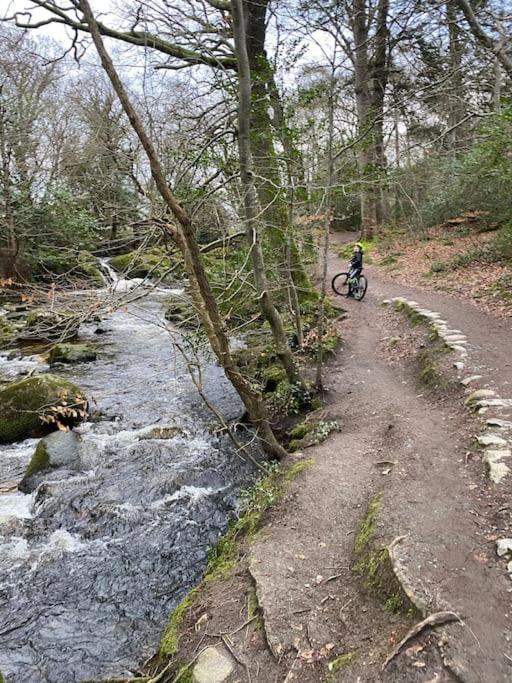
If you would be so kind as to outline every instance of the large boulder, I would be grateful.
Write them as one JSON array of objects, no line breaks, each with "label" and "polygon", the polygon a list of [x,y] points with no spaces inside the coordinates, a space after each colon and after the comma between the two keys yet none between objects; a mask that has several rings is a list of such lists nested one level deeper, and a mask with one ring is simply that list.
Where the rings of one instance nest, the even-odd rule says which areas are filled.
[{"label": "large boulder", "polygon": [[96,360],[97,356],[97,352],[95,348],[92,344],[84,343],[77,344],[65,343],[61,343],[54,346],[50,351],[48,359],[50,366],[60,363],[70,364],[75,363],[87,362]]},{"label": "large boulder", "polygon": [[188,329],[195,329],[198,325],[198,318],[197,313],[192,304],[182,299],[171,298],[167,304],[164,314],[165,318],[176,325]]},{"label": "large boulder", "polygon": [[63,249],[55,252],[40,254],[37,264],[37,277],[45,281],[53,282],[56,275],[62,280],[74,282],[77,281],[86,281],[87,285],[91,285],[104,286],[104,280],[96,258],[89,252],[84,250],[78,251],[67,249]]},{"label": "large boulder", "polygon": [[74,432],[70,431],[66,432],[59,431],[51,434],[41,439],[36,448],[22,480],[18,485],[18,489],[26,493],[32,492],[39,484],[42,480],[40,474],[56,468],[77,469],[79,465],[79,436]]},{"label": "large boulder", "polygon": [[136,250],[132,252],[115,256],[110,259],[109,263],[113,269],[129,278],[144,278],[149,277],[154,280],[162,280],[170,282],[180,278],[183,274],[183,267],[181,259],[178,255],[169,253],[164,246],[154,246],[144,250]]},{"label": "large boulder", "polygon": [[61,377],[50,374],[43,374],[12,383],[0,390],[0,443],[8,443],[32,437],[37,437],[58,429],[59,425],[72,426],[87,417],[87,401],[83,391],[76,385]]},{"label": "large boulder", "polygon": [[79,329],[80,321],[79,317],[70,311],[53,311],[41,309],[35,309],[27,317],[25,325],[19,336],[23,340],[58,342],[68,342],[77,338]]}]

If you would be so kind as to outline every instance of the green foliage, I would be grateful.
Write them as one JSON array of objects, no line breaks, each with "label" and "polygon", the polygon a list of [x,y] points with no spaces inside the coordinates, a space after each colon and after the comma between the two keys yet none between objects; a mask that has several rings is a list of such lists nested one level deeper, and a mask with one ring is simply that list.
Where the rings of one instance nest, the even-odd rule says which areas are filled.
[{"label": "green foliage", "polygon": [[328,668],[332,675],[338,672],[343,668],[349,665],[353,660],[357,654],[356,652],[349,652],[338,656],[331,660],[328,664]]},{"label": "green foliage", "polygon": [[309,446],[317,445],[326,440],[331,433],[339,430],[339,426],[338,422],[334,420],[329,421],[309,422],[302,422],[295,426],[289,433],[290,439],[289,450],[293,452]]},{"label": "green foliage", "polygon": [[477,143],[469,152],[457,158],[445,159],[430,158],[418,164],[414,170],[414,180],[422,185],[420,193],[421,199],[417,207],[424,225],[436,225],[467,210],[489,211],[489,222],[501,221],[510,222],[512,215],[510,203],[510,189],[512,185],[512,158],[510,154],[510,141],[512,137],[512,106],[501,114],[494,117],[481,129],[481,142]]}]

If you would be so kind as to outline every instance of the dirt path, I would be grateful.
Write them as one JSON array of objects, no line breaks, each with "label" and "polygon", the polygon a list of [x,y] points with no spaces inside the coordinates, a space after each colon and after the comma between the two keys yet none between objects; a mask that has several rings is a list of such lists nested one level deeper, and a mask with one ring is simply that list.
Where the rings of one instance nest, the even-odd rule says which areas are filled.
[{"label": "dirt path", "polygon": [[[329,400],[323,416],[339,419],[341,430],[322,444],[304,451],[313,464],[294,481],[284,498],[272,510],[245,561],[230,582],[211,588],[206,603],[199,606],[193,618],[209,613],[210,632],[233,633],[254,584],[263,620],[236,629],[229,642],[235,670],[226,681],[317,683],[321,681],[435,683],[456,680],[468,683],[496,683],[512,680],[512,627],[510,607],[511,582],[504,560],[496,557],[496,540],[511,536],[510,515],[512,500],[508,485],[491,485],[474,440],[480,423],[463,408],[464,392],[454,371],[446,370],[449,382],[442,392],[429,391],[417,381],[416,345],[428,346],[428,331],[413,331],[405,318],[380,304],[384,296],[406,295],[437,311],[468,336],[469,362],[504,396],[511,380],[510,328],[468,305],[433,293],[404,290],[388,282],[373,268],[367,269],[372,288],[364,302],[346,301],[350,321],[342,326],[347,345],[326,371]],[[384,581],[374,581],[371,573],[383,556],[371,551],[391,545],[394,568],[417,608],[425,615],[448,609],[459,619],[413,639],[383,671],[386,657],[396,642],[423,616],[410,610],[391,570],[384,574]],[[362,542],[361,521],[371,542],[362,559],[354,556],[354,545]],[[331,255],[329,267],[331,275],[340,269],[340,261]],[[188,656],[209,642],[204,632]],[[403,357],[390,350],[390,339],[396,340]]]}]

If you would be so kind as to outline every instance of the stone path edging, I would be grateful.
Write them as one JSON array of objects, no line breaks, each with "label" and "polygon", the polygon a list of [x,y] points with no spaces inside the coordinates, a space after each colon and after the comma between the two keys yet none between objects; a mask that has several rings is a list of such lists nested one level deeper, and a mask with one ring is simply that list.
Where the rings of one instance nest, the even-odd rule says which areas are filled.
[{"label": "stone path edging", "polygon": [[[512,422],[500,417],[493,417],[486,420],[484,431],[475,438],[484,449],[483,461],[486,465],[490,480],[498,486],[510,473],[511,469],[507,463],[512,456]],[[450,329],[447,321],[443,319],[439,313],[422,307],[415,301],[409,300],[404,297],[396,297],[382,301],[386,305],[393,305],[399,309],[407,309],[424,320],[430,325],[447,347],[451,349],[457,356],[454,366],[461,377],[468,360],[467,339],[462,330]],[[505,412],[512,407],[512,399],[499,398],[495,391],[484,388],[477,388],[478,382],[483,379],[481,375],[469,374],[459,380],[467,389],[471,384],[471,391],[465,402],[466,407],[480,415],[484,416],[490,408]]]}]

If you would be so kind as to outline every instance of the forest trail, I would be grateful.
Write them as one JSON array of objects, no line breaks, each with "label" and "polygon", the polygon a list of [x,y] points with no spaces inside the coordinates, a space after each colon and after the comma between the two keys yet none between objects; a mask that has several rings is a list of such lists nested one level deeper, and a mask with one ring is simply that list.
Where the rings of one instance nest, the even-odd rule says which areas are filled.
[{"label": "forest trail", "polygon": [[[383,296],[407,295],[443,314],[450,326],[460,328],[469,338],[466,374],[483,374],[480,386],[494,386],[503,397],[510,381],[510,338],[506,325],[464,303],[426,291],[405,291],[384,279],[376,268],[366,268],[371,286],[364,302],[346,301],[349,318],[341,324],[345,348],[325,370],[329,401],[321,417],[340,421],[340,431],[301,455],[313,461],[271,511],[247,558],[247,569],[255,583],[263,630],[250,623],[229,641],[239,663],[229,680],[268,682],[372,681],[495,683],[512,680],[512,615],[509,610],[512,587],[505,559],[496,555],[496,541],[511,536],[510,519],[512,497],[506,482],[498,486],[489,482],[475,438],[483,424],[463,407],[465,391],[454,372],[445,394],[437,395],[419,383],[415,360],[419,334],[402,315],[382,305]],[[402,598],[391,572],[376,589],[363,588],[377,556],[366,556],[357,570],[353,544],[360,542],[363,519],[375,547],[392,546],[393,567],[418,611],[399,609]],[[240,571],[231,586],[225,585],[195,612],[207,611],[210,620],[209,632],[231,632],[241,620],[227,603],[236,601]],[[455,613],[455,621],[423,633],[410,641],[383,671],[384,660],[403,635],[425,615],[445,610]],[[403,354],[400,358],[389,351],[389,337],[399,338]],[[330,278],[344,266],[332,252],[329,263]]]}]

